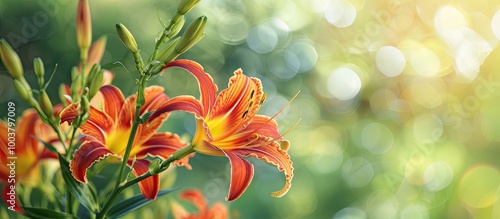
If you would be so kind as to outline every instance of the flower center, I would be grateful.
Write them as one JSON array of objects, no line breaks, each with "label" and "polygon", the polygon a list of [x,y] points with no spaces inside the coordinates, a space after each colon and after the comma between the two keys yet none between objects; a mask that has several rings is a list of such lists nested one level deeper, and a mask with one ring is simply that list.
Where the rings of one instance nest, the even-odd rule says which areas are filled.
[{"label": "flower center", "polygon": [[115,154],[123,156],[125,151],[130,134],[130,130],[128,129],[118,129],[114,131],[107,135],[105,140],[106,142],[106,147]]}]

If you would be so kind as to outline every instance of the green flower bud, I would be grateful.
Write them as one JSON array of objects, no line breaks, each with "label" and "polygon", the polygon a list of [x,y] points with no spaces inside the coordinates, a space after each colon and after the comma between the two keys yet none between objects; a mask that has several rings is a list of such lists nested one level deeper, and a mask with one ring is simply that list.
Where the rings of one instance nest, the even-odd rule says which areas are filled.
[{"label": "green flower bud", "polygon": [[13,85],[15,89],[18,93],[24,100],[28,101],[31,99],[32,95],[32,93],[29,87],[25,87],[27,86],[22,82],[16,79],[13,80]]},{"label": "green flower bud", "polygon": [[91,69],[88,75],[86,81],[87,79],[86,86],[90,87],[89,86],[93,83],[93,80],[95,80],[95,78],[99,73],[101,71],[101,67],[100,64],[94,64]]},{"label": "green flower bud", "polygon": [[44,75],[44,65],[42,60],[38,57],[36,58],[34,58],[33,63],[34,69],[34,73],[35,71],[36,76],[40,78],[41,76],[43,79]]},{"label": "green flower bud", "polygon": [[202,16],[197,19],[191,23],[182,36],[180,41],[177,45],[175,49],[176,53],[181,54],[185,52],[201,40],[201,39],[205,34],[204,30],[205,30],[206,25],[207,21],[207,17],[206,16]]},{"label": "green flower bud", "polygon": [[157,59],[165,63],[167,63],[165,59],[171,54],[173,53],[176,46],[180,40],[180,37],[177,37],[177,38],[173,40],[163,48],[158,51],[158,54]]},{"label": "green flower bud", "polygon": [[72,81],[75,81],[76,77],[80,74],[80,72],[78,68],[79,67],[74,66],[71,70],[71,75]]},{"label": "green flower bud", "polygon": [[102,69],[95,77],[92,81],[89,87],[89,91],[87,95],[89,99],[92,99],[99,90],[102,84],[104,77],[104,72]]},{"label": "green flower bud", "polygon": [[80,101],[81,103],[81,107],[80,109],[83,113],[88,112],[88,111],[90,107],[89,99],[85,96],[82,96],[82,100]]},{"label": "green flower bud", "polygon": [[23,69],[22,64],[19,57],[15,51],[12,48],[4,39],[0,39],[0,57],[7,70],[14,79],[22,80],[20,79],[24,78],[23,73]]},{"label": "green flower bud", "polygon": [[34,71],[36,76],[37,76],[40,87],[43,87],[44,83],[44,65],[42,60],[38,57],[36,58],[34,58],[33,63]]},{"label": "green flower bud", "polygon": [[171,28],[170,31],[166,35],[168,39],[172,39],[171,38],[176,36],[181,30],[183,27],[185,23],[185,19],[184,16],[180,16],[179,20],[173,21],[175,20],[171,21],[176,23],[173,23]]},{"label": "green flower bud", "polygon": [[138,52],[138,46],[133,36],[130,32],[123,24],[119,23],[115,25],[117,26],[116,27],[117,33],[120,39],[127,48],[134,54]]},{"label": "green flower bud", "polygon": [[40,105],[41,110],[42,110],[47,117],[51,118],[53,115],[53,106],[47,93],[45,90],[41,90],[38,97],[38,102]]},{"label": "green flower bud", "polygon": [[78,101],[79,99],[79,93],[82,87],[82,75],[77,75],[75,79],[73,81],[70,88],[71,92],[71,96],[73,101]]},{"label": "green flower bud", "polygon": [[200,0],[182,0],[179,5],[177,11],[179,14],[183,15],[189,12],[196,4],[200,2]]}]

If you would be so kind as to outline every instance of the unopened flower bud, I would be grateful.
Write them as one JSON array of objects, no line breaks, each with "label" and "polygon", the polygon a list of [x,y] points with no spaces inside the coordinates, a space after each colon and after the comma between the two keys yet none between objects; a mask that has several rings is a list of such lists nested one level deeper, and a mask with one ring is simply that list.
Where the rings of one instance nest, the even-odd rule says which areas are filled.
[{"label": "unopened flower bud", "polygon": [[80,72],[78,68],[79,67],[74,66],[71,70],[71,77],[72,81],[75,81],[76,77],[80,74]]},{"label": "unopened flower bud", "polygon": [[32,93],[29,87],[26,87],[25,83],[22,82],[16,79],[13,80],[13,85],[18,94],[25,100],[29,102],[32,96]]},{"label": "unopened flower bud", "polygon": [[86,86],[89,86],[92,82],[93,84],[93,81],[97,75],[101,70],[101,68],[100,64],[94,64],[91,69],[87,77],[87,81]]},{"label": "unopened flower bud", "polygon": [[79,94],[82,87],[82,77],[83,79],[82,75],[77,75],[75,79],[73,81],[70,88],[71,92],[71,96],[73,101],[78,101],[79,99]]},{"label": "unopened flower bud", "polygon": [[133,36],[130,32],[123,24],[119,23],[115,25],[117,26],[116,27],[117,33],[120,39],[127,48],[134,54],[138,52],[138,46]]},{"label": "unopened flower bud", "polygon": [[40,107],[47,117],[49,117],[49,118],[53,116],[53,106],[49,97],[46,91],[44,90],[43,90],[39,92],[38,101],[38,102],[40,105]]},{"label": "unopened flower bud", "polygon": [[88,55],[87,65],[93,66],[92,65],[100,62],[105,51],[105,49],[107,41],[107,37],[106,36],[102,36],[95,40],[94,42],[91,46],[89,50]]},{"label": "unopened flower bud", "polygon": [[181,54],[185,52],[201,40],[201,39],[205,34],[204,30],[205,30],[206,25],[207,21],[207,17],[205,16],[201,16],[191,23],[186,30],[182,36],[180,41],[177,45],[175,49],[175,51],[179,54]]},{"label": "unopened flower bud", "polygon": [[19,79],[24,78],[23,73],[23,69],[22,64],[19,57],[15,51],[12,48],[4,39],[0,39],[0,57],[7,70],[14,79]]},{"label": "unopened flower bud", "polygon": [[165,60],[169,55],[173,53],[176,46],[180,40],[180,37],[177,37],[177,38],[173,40],[163,48],[158,51],[157,61],[158,60],[159,60],[165,63],[166,60]]},{"label": "unopened flower bud", "polygon": [[177,11],[179,14],[183,15],[189,12],[200,0],[182,0],[179,5]]},{"label": "unopened flower bud", "polygon": [[89,99],[85,96],[82,96],[82,98],[80,102],[81,102],[81,108],[80,108],[83,113],[88,112],[88,111],[90,107]]},{"label": "unopened flower bud", "polygon": [[38,57],[36,58],[34,58],[33,63],[34,71],[36,76],[37,76],[40,87],[42,87],[44,83],[44,75],[45,71],[43,61]]},{"label": "unopened flower bud", "polygon": [[[185,19],[184,16],[180,16],[180,18],[173,23],[171,28],[169,32],[166,35],[168,39],[169,39],[176,36],[181,30],[183,27],[185,23]],[[172,22],[174,22],[173,20]]]},{"label": "unopened flower bud", "polygon": [[87,95],[89,99],[92,99],[99,90],[102,84],[104,77],[104,72],[102,69],[101,72],[100,70],[92,81],[90,85],[88,94]]},{"label": "unopened flower bud", "polygon": [[43,79],[44,75],[44,65],[42,60],[38,57],[36,57],[35,59],[34,57],[33,63],[34,71],[36,76],[40,78],[41,76]]},{"label": "unopened flower bud", "polygon": [[86,53],[91,43],[92,34],[91,17],[88,0],[79,0],[77,10],[77,21],[76,25],[77,29],[77,43],[80,48],[80,49],[85,51],[85,56],[87,55]]}]

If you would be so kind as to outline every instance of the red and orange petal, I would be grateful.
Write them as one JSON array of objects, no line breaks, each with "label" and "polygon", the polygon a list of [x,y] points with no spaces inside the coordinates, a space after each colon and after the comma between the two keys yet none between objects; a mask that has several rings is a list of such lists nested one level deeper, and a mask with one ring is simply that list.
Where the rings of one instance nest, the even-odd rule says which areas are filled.
[{"label": "red and orange petal", "polygon": [[172,202],[172,213],[174,218],[177,219],[228,219],[228,208],[224,205],[220,203],[216,203],[209,208],[206,200],[203,195],[199,190],[195,189],[189,189],[184,191],[180,194],[180,198],[192,203],[198,211],[194,213],[187,212],[184,207],[183,207],[176,202]]},{"label": "red and orange petal", "polygon": [[[187,145],[187,143],[182,142],[177,134],[173,134],[168,132],[164,133],[156,133],[139,147],[133,149],[132,153],[137,155],[136,156],[140,158],[148,156],[156,156],[161,158],[166,159],[171,156],[174,152],[183,147]],[[190,157],[194,157],[194,154],[189,154],[191,155],[186,156],[181,159],[173,162],[178,166],[185,166],[189,170],[193,169],[188,162]]]},{"label": "red and orange petal", "polygon": [[117,121],[117,120],[125,99],[122,93],[117,87],[111,85],[107,85],[100,88],[100,91],[102,95],[103,101],[103,111],[110,116],[113,121]]},{"label": "red and orange petal", "polygon": [[[108,115],[92,106],[91,105],[88,112],[89,116],[87,122],[83,124],[80,128],[81,132],[89,137],[91,137],[102,143],[106,142],[105,141],[105,135],[111,131],[113,127],[113,121]],[[60,116],[61,120],[60,123],[68,122],[70,125],[79,114],[79,103],[73,103],[61,111]]]},{"label": "red and orange petal", "polygon": [[276,197],[281,197],[287,193],[291,186],[291,181],[293,177],[293,169],[292,162],[289,155],[286,150],[282,150],[279,143],[273,139],[268,137],[262,136],[258,136],[258,139],[254,140],[251,144],[243,147],[236,148],[230,152],[241,156],[252,157],[257,158],[269,164],[276,166],[278,170],[284,172],[285,176],[285,184],[283,188],[279,191],[271,192],[271,196]]},{"label": "red and orange petal", "polygon": [[155,110],[162,104],[169,99],[167,95],[164,92],[164,88],[159,86],[150,86],[145,89],[144,96],[145,102],[143,106],[142,106],[140,110],[140,114],[142,115],[147,112]]},{"label": "red and orange petal", "polygon": [[254,168],[252,164],[240,157],[241,155],[227,151],[224,151],[225,155],[229,158],[231,167],[231,177],[228,196],[226,201],[233,201],[240,197],[248,187],[253,177],[254,173]]},{"label": "red and orange petal", "polygon": [[157,110],[152,114],[148,120],[148,123],[160,116],[174,111],[183,111],[188,112],[193,114],[198,118],[203,118],[203,107],[200,102],[195,98],[191,96],[177,96],[167,101],[157,108]]},{"label": "red and orange petal", "polygon": [[278,140],[282,139],[282,137],[278,130],[278,126],[275,120],[270,117],[262,115],[255,115],[250,122],[246,127],[238,131],[238,132],[234,135],[243,137],[244,136],[248,136],[252,134],[256,134],[270,137],[276,140]]},{"label": "red and orange petal", "polygon": [[190,60],[183,59],[179,60],[175,60],[167,64],[164,68],[176,67],[181,68],[191,73],[197,80],[199,85],[200,97],[200,101],[204,107],[201,115],[206,116],[214,104],[216,100],[216,93],[218,89],[216,84],[214,83],[212,78],[209,74],[205,72],[202,66],[196,62]]},{"label": "red and orange petal", "polygon": [[[143,180],[138,183],[140,189],[144,197],[148,199],[155,199],[158,193],[160,184],[160,179],[159,175],[153,175]],[[148,160],[136,160],[134,164],[133,165],[132,170],[133,174],[137,177],[149,171],[148,170],[148,169],[150,161]],[[132,162],[130,159],[128,162],[129,168],[132,164]]]},{"label": "red and orange petal", "polygon": [[228,207],[225,205],[221,203],[216,203],[212,205],[208,213],[208,218],[213,219],[225,219],[229,218],[229,214]]},{"label": "red and orange petal", "polygon": [[73,158],[70,162],[69,166],[73,176],[75,179],[81,182],[88,182],[86,175],[88,169],[95,163],[105,158],[110,155],[112,155],[116,157],[121,158],[121,157],[114,154],[109,150],[105,146],[99,142],[95,141],[85,141],[75,153]]},{"label": "red and orange petal", "polygon": [[190,202],[197,208],[200,213],[202,213],[206,212],[207,208],[207,203],[203,195],[199,190],[195,189],[187,189],[180,194],[180,198]]},{"label": "red and orange petal", "polygon": [[[219,124],[209,125],[211,129],[212,133],[211,132],[214,141],[220,140],[226,138],[248,124],[259,109],[261,100],[263,95],[261,81],[256,78],[251,78],[244,75],[240,68],[234,72],[234,76],[230,80],[228,88],[220,92],[214,105],[205,120],[207,123],[218,122],[225,124]],[[214,126],[224,126],[224,130],[213,131]]]}]

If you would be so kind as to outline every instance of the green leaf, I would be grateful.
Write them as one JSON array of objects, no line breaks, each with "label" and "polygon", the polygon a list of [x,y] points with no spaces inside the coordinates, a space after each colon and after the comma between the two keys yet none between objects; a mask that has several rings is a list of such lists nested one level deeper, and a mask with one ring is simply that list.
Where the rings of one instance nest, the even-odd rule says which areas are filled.
[{"label": "green leaf", "polygon": [[61,168],[62,175],[64,180],[66,184],[67,189],[78,199],[78,201],[90,211],[92,212],[96,212],[99,210],[98,197],[94,189],[89,184],[81,183],[75,180],[71,174],[68,161],[60,155],[58,155]]},{"label": "green leaf", "polygon": [[48,143],[43,141],[39,138],[35,136],[31,136],[35,138],[40,142],[50,151],[54,153],[58,154],[58,152],[56,148],[52,145]]},{"label": "green leaf", "polygon": [[[155,200],[153,200],[144,198],[143,194],[139,194],[127,199],[122,201],[113,206],[108,212],[107,214],[109,218],[117,218],[123,216],[128,213],[141,207],[153,201]],[[178,188],[172,188],[174,189],[162,190],[158,192],[157,198],[158,198],[171,192],[176,190]]]},{"label": "green leaf", "polygon": [[49,209],[38,208],[30,207],[23,207],[24,213],[25,211],[25,216],[27,216],[31,218],[40,219],[75,219],[76,217],[70,214],[63,212],[53,210]]}]

